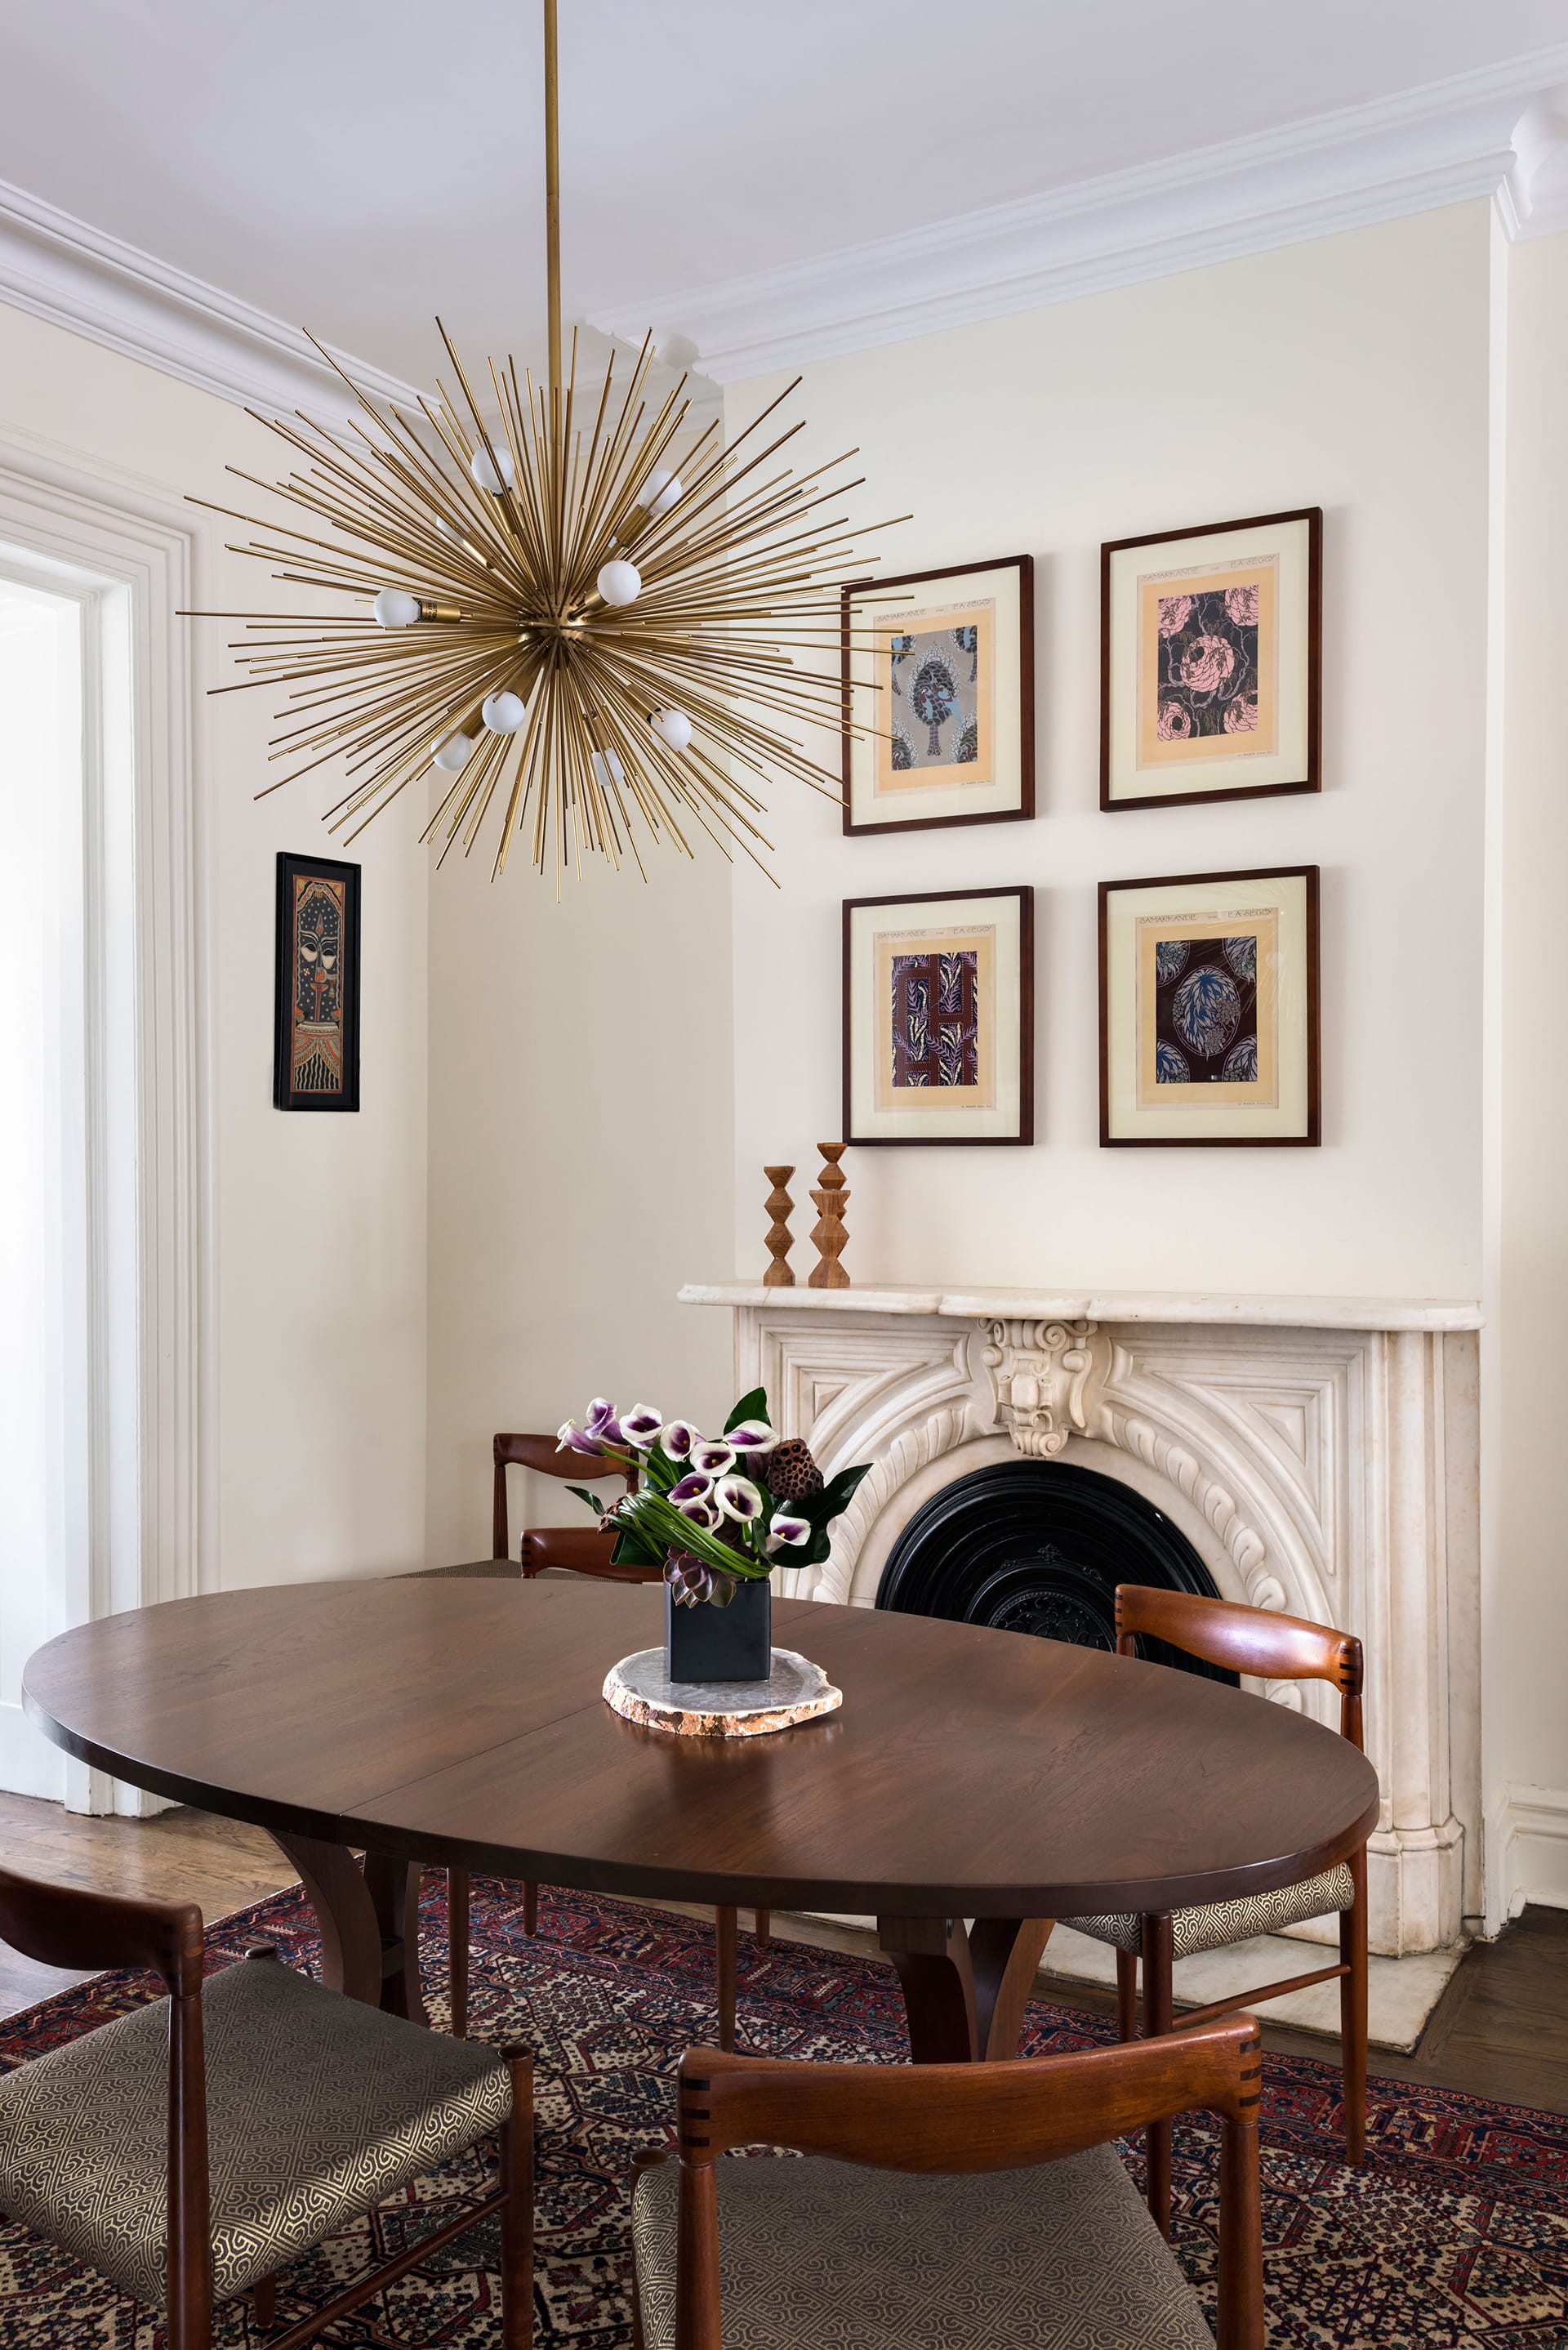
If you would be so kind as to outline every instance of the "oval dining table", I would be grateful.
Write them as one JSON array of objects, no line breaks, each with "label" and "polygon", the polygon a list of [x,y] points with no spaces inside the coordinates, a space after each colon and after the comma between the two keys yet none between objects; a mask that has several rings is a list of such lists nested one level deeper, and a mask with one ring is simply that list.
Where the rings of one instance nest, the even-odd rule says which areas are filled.
[{"label": "oval dining table", "polygon": [[1267,1891],[1326,1870],[1353,1853],[1376,1821],[1376,1775],[1355,1748],[1314,1721],[1214,1679],[1049,1639],[877,1610],[775,1598],[774,1642],[806,1654],[844,1693],[840,1711],[783,1731],[735,1739],[678,1736],[621,1719],[600,1696],[608,1667],[662,1640],[662,1586],[418,1578],[265,1587],[165,1603],[78,1627],[36,1652],[23,1678],[26,1711],[67,1752],[140,1788],[266,1828],[296,1866],[320,1923],[324,1980],[351,1995],[423,2021],[417,1932],[421,1863],[607,1893],[784,1910],[871,1914],[901,1982],[915,2061],[964,2061],[1014,2054],[1024,2005],[1054,1918],[1114,1912],[1157,1912]]}]

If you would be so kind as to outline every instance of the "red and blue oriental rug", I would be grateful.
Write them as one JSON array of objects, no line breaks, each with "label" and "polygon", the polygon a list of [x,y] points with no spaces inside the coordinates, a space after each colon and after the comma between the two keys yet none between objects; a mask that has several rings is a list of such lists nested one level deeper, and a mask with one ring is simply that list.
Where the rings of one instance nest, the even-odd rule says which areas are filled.
[{"label": "red and blue oriental rug", "polygon": [[[1268,2058],[1262,2117],[1267,2303],[1272,2345],[1312,2350],[1568,2350],[1568,2117],[1376,2078],[1371,2085],[1368,2165],[1356,2174],[1341,2162],[1339,2074],[1328,2064]],[[476,2037],[528,2042],[536,2053],[538,2146],[536,2306],[540,2343],[615,2350],[629,2345],[625,2180],[634,2154],[669,2140],[674,2068],[684,2047],[712,2033],[713,1939],[701,1924],[609,1900],[545,1890],[535,1939],[524,1935],[519,1887],[480,1878],[473,1883],[472,2028]],[[783,1942],[762,1953],[742,1938],[741,2030],[747,2045],[784,2056],[902,2062],[906,2044],[898,1987],[886,1965]],[[0,2345],[29,2350],[161,2350],[162,2328],[92,2274],[9,2222],[0,2222]],[[334,2330],[337,2350],[478,2350],[499,2340],[493,2238],[481,2226]],[[455,2165],[327,2246],[280,2281],[278,2321],[290,2321],[384,2251],[432,2227],[478,2175]],[[105,1975],[0,2024],[0,2062],[14,2066],[156,1994],[149,1977]],[[1191,2118],[1176,2128],[1176,2242],[1197,2289],[1211,2305],[1217,2195],[1213,2143]],[[300,1895],[284,1893],[212,1929],[211,1964],[227,1964],[262,1932],[296,1965],[314,1962],[313,1918]],[[1024,2053],[1079,2048],[1111,2036],[1102,2019],[1040,2002],[1029,2010]],[[425,1906],[426,1958],[445,1952],[444,1879],[430,1878]],[[257,2340],[246,2303],[223,2312],[216,2339],[222,2350],[247,2350]]]}]

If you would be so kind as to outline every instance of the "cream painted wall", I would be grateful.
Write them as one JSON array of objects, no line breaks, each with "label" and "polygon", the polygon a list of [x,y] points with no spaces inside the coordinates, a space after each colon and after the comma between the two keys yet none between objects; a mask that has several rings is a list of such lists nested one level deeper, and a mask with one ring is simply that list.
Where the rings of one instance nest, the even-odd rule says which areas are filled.
[{"label": "cream painted wall", "polygon": [[[677,1306],[679,1284],[726,1250],[732,1209],[730,870],[711,847],[691,863],[672,852],[653,852],[646,888],[632,868],[591,870],[565,883],[562,901],[521,858],[492,886],[486,862],[446,868],[431,884],[431,1329],[429,1548],[431,1563],[490,1555],[490,1436],[498,1430],[553,1430],[600,1391],[721,1425],[732,1396],[727,1318]],[[556,1483],[515,1472],[512,1524],[590,1523]]]},{"label": "cream painted wall", "polygon": [[[299,1580],[422,1563],[425,1395],[425,860],[406,821],[386,817],[348,852],[363,862],[362,1110],[356,1116],[285,1116],[271,1107],[275,850],[331,847],[317,817],[333,796],[332,770],[257,805],[251,796],[265,777],[269,702],[259,691],[202,699],[197,723],[200,908],[213,1324],[205,1362],[210,1586]],[[223,554],[224,525],[182,502],[186,493],[243,504],[224,463],[273,471],[267,437],[236,407],[15,310],[0,307],[0,462],[60,470],[98,497],[152,504],[194,536],[199,600],[216,608],[265,608],[276,596],[261,567]],[[221,623],[192,628],[193,671],[197,691],[233,678]]]},{"label": "cream painted wall", "polygon": [[1501,897],[1497,942],[1501,988],[1500,1187],[1496,1205],[1501,1253],[1490,1366],[1496,1384],[1495,1544],[1484,1604],[1490,1866],[1504,1914],[1528,1898],[1568,1907],[1568,1709],[1564,1702],[1564,1660],[1568,1659],[1568,1552],[1561,1476],[1564,1398],[1563,1332],[1568,1320],[1568,1213],[1563,1201],[1568,1127],[1563,1103],[1563,877],[1568,869],[1568,770],[1561,699],[1568,608],[1563,555],[1568,534],[1568,234],[1516,244],[1507,252],[1505,640]]},{"label": "cream painted wall", "polygon": [[[1488,213],[1479,203],[809,368],[802,397],[813,446],[803,465],[857,442],[869,485],[856,503],[867,518],[913,509],[917,520],[886,536],[886,573],[1028,551],[1037,566],[1038,819],[1033,823],[846,841],[833,810],[782,785],[772,795],[781,892],[740,871],[735,884],[735,1000],[749,1027],[777,1041],[738,1070],[736,1265],[761,1272],[764,1159],[810,1163],[813,1140],[839,1134],[839,936],[844,897],[1028,881],[1037,889],[1037,1143],[1032,1149],[851,1150],[848,1265],[856,1278],[1475,1296],[1480,1293],[1480,962],[1488,521]],[[1097,807],[1098,548],[1102,539],[1310,504],[1325,509],[1324,795],[1106,816]],[[1323,868],[1324,1138],[1321,1150],[1102,1150],[1097,1144],[1096,885],[1100,879],[1300,862]],[[731,420],[744,421],[773,384],[732,388]],[[692,1271],[726,1272],[717,1252]]]}]

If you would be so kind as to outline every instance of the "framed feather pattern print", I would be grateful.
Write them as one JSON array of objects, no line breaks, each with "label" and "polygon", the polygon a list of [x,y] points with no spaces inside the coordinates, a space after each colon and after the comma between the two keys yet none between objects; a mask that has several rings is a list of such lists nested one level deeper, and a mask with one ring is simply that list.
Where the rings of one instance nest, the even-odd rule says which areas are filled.
[{"label": "framed feather pattern print", "polygon": [[279,851],[276,881],[274,1107],[289,1111],[358,1111],[359,1103],[359,866]]},{"label": "framed feather pattern print", "polygon": [[1102,1145],[1316,1146],[1320,1140],[1318,870],[1312,866],[1100,884],[1099,965]]},{"label": "framed feather pattern print", "polygon": [[1033,891],[1026,887],[849,900],[844,905],[844,1132],[849,1144],[1030,1143],[1033,1138]]}]

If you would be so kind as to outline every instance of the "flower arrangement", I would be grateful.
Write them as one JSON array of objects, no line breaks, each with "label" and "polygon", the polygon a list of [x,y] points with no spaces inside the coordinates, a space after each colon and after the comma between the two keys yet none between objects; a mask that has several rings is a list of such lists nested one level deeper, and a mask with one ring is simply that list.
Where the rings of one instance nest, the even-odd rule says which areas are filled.
[{"label": "flower arrangement", "polygon": [[615,1560],[659,1566],[678,1604],[728,1606],[741,1582],[764,1580],[776,1565],[805,1565],[827,1558],[830,1523],[844,1511],[870,1464],[853,1465],[826,1481],[803,1440],[779,1438],[770,1422],[765,1391],[760,1388],[739,1399],[718,1439],[704,1438],[692,1423],[640,1404],[619,1415],[607,1399],[595,1399],[582,1427],[569,1421],[559,1430],[558,1448],[597,1457],[637,1476],[637,1487],[607,1510],[584,1486],[567,1488],[618,1534]]}]

